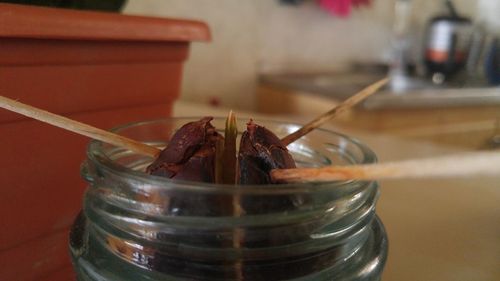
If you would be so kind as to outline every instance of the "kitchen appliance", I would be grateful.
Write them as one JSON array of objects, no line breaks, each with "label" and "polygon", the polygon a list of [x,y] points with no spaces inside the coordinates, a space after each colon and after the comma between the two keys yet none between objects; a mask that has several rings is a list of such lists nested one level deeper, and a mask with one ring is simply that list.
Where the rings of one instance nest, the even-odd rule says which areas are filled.
[{"label": "kitchen appliance", "polygon": [[431,19],[427,30],[427,35],[425,43],[425,63],[427,74],[435,84],[440,84],[450,79],[460,71],[466,64],[469,46],[473,28],[471,20],[458,14],[451,1],[445,1],[449,11],[447,15],[440,15]]}]

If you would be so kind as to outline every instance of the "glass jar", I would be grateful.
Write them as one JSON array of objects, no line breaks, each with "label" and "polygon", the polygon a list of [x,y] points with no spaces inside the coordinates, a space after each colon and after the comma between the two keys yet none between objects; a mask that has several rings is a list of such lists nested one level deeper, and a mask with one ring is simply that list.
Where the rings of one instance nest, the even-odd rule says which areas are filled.
[{"label": "glass jar", "polygon": [[[82,175],[89,183],[84,199],[83,210],[75,221],[70,236],[70,249],[78,280],[118,280],[122,281],[165,280],[379,280],[387,255],[387,239],[384,228],[375,213],[375,204],[379,195],[378,182],[360,181],[244,186],[221,185],[178,181],[147,175],[143,171],[153,159],[94,140],[89,146],[86,160],[82,166]],[[307,167],[361,163],[375,163],[375,154],[362,144],[346,136],[319,128],[288,146],[298,166]],[[115,129],[116,133],[162,148],[175,129],[196,118],[173,118],[164,120],[129,124]],[[293,132],[298,125],[256,120],[257,124],[263,125],[280,136]],[[224,128],[224,119],[216,119],[211,123],[219,129]],[[245,128],[244,120],[240,120],[239,129]]]}]

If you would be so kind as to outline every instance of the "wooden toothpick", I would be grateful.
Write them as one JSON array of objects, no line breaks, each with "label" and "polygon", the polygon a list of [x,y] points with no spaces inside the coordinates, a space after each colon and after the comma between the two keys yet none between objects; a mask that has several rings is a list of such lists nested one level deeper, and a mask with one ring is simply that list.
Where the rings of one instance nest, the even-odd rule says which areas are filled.
[{"label": "wooden toothpick", "polygon": [[370,85],[354,95],[350,97],[340,104],[331,110],[308,123],[298,130],[291,134],[281,139],[284,145],[286,146],[300,138],[330,120],[354,106],[368,97],[373,94],[382,87],[389,81],[389,78],[384,78]]},{"label": "wooden toothpick", "polygon": [[52,125],[82,135],[113,145],[126,148],[136,153],[148,156],[156,157],[160,151],[158,148],[109,132],[62,116],[28,105],[22,103],[0,95],[0,107],[20,114]]},{"label": "wooden toothpick", "polygon": [[319,168],[277,169],[270,172],[274,181],[281,182],[333,181],[344,180],[363,180],[425,178],[443,178],[462,177],[484,175],[496,175],[500,176],[500,152],[477,152],[461,155],[457,155],[442,157],[374,164],[343,166],[331,166]]}]

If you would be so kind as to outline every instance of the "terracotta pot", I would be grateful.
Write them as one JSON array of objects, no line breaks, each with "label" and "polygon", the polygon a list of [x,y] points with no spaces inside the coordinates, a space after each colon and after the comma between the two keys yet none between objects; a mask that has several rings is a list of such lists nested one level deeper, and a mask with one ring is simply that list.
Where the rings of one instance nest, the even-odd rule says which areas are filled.
[{"label": "terracotta pot", "polygon": [[[0,4],[0,94],[57,113],[103,128],[108,128],[128,122],[166,117],[170,116],[173,102],[179,94],[183,63],[187,57],[190,41],[208,41],[210,37],[208,27],[203,23],[194,21],[165,19],[14,5],[10,4]],[[70,273],[67,252],[67,230],[81,205],[81,196],[85,186],[79,175],[79,166],[83,158],[88,139],[0,109],[0,185],[1,189],[0,204],[0,280],[64,280],[68,280]]]}]

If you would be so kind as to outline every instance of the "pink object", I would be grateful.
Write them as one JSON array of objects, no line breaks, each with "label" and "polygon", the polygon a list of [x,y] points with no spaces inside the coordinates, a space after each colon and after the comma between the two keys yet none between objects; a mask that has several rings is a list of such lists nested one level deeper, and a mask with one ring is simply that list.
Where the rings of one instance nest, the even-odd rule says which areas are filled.
[{"label": "pink object", "polygon": [[346,17],[350,15],[351,7],[351,0],[320,0],[319,3],[321,7],[325,9],[332,14],[337,16]]},{"label": "pink object", "polygon": [[369,5],[371,2],[371,0],[319,0],[319,5],[324,9],[331,13],[333,15],[334,15],[342,17],[346,17],[350,15],[352,7],[358,7],[364,5]]}]

